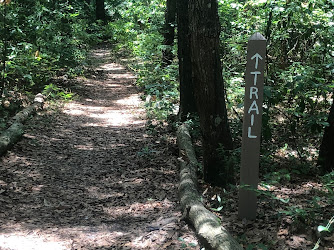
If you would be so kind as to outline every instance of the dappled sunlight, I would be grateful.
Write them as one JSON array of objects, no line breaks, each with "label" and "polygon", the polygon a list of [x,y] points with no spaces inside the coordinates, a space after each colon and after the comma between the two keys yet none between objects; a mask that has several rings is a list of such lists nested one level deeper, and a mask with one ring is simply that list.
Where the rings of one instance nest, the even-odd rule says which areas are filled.
[{"label": "dappled sunlight", "polygon": [[[136,77],[127,71],[124,67],[114,63],[107,63],[99,65],[98,70],[106,72],[106,77],[102,82],[100,78],[88,79],[85,80],[85,87],[95,89],[96,96],[92,96],[68,103],[63,110],[64,113],[69,115],[78,117],[77,122],[82,121],[82,126],[101,127],[125,127],[134,125],[139,127],[145,125],[145,112],[144,108],[141,108],[143,105],[139,95],[135,87],[131,82]],[[95,52],[100,56],[105,55],[104,53]],[[103,74],[99,78],[104,77]]]},{"label": "dappled sunlight", "polygon": [[104,212],[110,216],[112,218],[120,218],[125,216],[142,217],[147,217],[149,212],[154,212],[154,211],[158,212],[160,210],[167,210],[176,205],[167,199],[165,199],[162,201],[155,200],[151,199],[153,200],[148,200],[145,202],[139,203],[141,202],[136,202],[126,207],[122,206],[104,207]]},{"label": "dappled sunlight", "polygon": [[139,107],[140,106],[140,102],[138,94],[133,94],[128,97],[121,99],[117,100],[116,103],[126,106],[132,106],[137,107],[135,106]]},{"label": "dappled sunlight", "polygon": [[0,249],[21,250],[58,250],[77,249],[75,241],[87,241],[87,247],[91,246],[98,247],[106,247],[111,245],[117,241],[119,237],[124,237],[129,234],[124,228],[117,228],[117,226],[110,225],[92,226],[78,226],[61,228],[55,227],[51,227],[45,230],[36,229],[28,230],[23,228],[19,225],[16,224],[11,226],[15,227],[15,231],[1,234],[0,237]]},{"label": "dappled sunlight", "polygon": [[[72,102],[66,105],[66,107],[63,112],[66,114],[74,116],[82,116],[88,118],[94,118],[93,122],[89,122],[89,119],[83,122],[83,126],[97,126],[105,127],[112,126],[112,127],[133,125],[140,126],[144,126],[145,122],[144,118],[145,116],[144,109],[140,109],[141,103],[138,94],[133,94],[128,97],[114,101],[118,104],[116,109],[113,107],[93,106],[85,104],[78,102]],[[131,110],[131,108],[136,108],[136,110]],[[92,101],[85,99],[89,102]],[[112,100],[109,101],[112,102]]]},{"label": "dappled sunlight", "polygon": [[107,70],[119,71],[121,70],[125,71],[126,74],[125,68],[119,65],[120,64],[112,63],[106,63],[108,64],[104,64],[99,67],[98,68],[98,69]]},{"label": "dappled sunlight", "polygon": [[85,150],[90,151],[94,150],[94,146],[93,144],[89,144],[87,145],[74,145],[74,148],[80,150]]},{"label": "dappled sunlight", "polygon": [[23,235],[21,232],[17,232],[13,233],[5,234],[0,235],[1,249],[20,250],[28,249],[41,250],[65,250],[70,248],[70,242],[65,242],[51,236],[44,236],[43,234],[33,235],[29,235],[29,232],[25,232]]},{"label": "dappled sunlight", "polygon": [[[91,118],[95,118],[95,120],[91,120],[94,122],[84,122],[82,123],[82,127],[113,127],[132,126],[143,127],[145,126],[145,122],[138,117],[137,118],[134,114],[130,114],[124,113],[120,111],[113,111],[113,110],[103,114],[99,114],[89,113],[91,114],[81,113],[81,114]],[[78,110],[73,110],[75,111],[71,114],[73,115],[79,112]],[[135,118],[137,120],[134,120],[134,116]]]},{"label": "dappled sunlight", "polygon": [[3,178],[0,182],[0,201],[2,208],[0,215],[1,226],[0,241],[0,249],[44,249],[139,249],[173,245],[178,246],[178,242],[175,228],[182,228],[185,224],[177,220],[181,215],[177,208],[176,173],[175,165],[176,161],[169,151],[165,150],[165,141],[156,138],[145,130],[146,116],[143,103],[136,87],[133,83],[135,76],[121,66],[110,62],[105,53],[101,53],[95,58],[99,63],[98,70],[91,70],[87,78],[80,78],[76,83],[77,99],[64,103],[59,112],[45,110],[29,122],[23,139],[0,163],[0,173]]}]

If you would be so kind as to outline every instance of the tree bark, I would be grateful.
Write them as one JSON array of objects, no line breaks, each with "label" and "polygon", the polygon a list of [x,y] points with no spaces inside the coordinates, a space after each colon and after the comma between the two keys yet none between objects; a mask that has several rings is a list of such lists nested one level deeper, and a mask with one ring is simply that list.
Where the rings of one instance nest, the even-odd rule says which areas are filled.
[{"label": "tree bark", "polygon": [[40,93],[35,96],[34,103],[30,105],[21,111],[16,114],[8,123],[10,125],[14,124],[15,123],[24,123],[31,115],[35,114],[38,110],[42,109],[42,108],[44,101],[44,96]]},{"label": "tree bark", "polygon": [[185,0],[181,1],[177,1],[177,10],[178,48],[179,69],[180,91],[180,104],[179,117],[181,121],[185,121],[189,114],[193,114],[197,112],[196,104],[194,94],[194,87],[192,79],[191,49],[191,42],[189,24],[188,8],[189,0]]},{"label": "tree bark", "polygon": [[163,50],[163,66],[167,66],[171,64],[174,58],[173,52],[173,48],[175,35],[175,31],[176,11],[176,0],[167,0],[166,5],[165,20],[164,31],[163,29],[164,43],[165,47]]},{"label": "tree bark", "polygon": [[96,20],[102,20],[104,22],[106,21],[105,4],[104,0],[96,0]]},{"label": "tree bark", "polygon": [[188,218],[195,228],[198,235],[208,249],[227,250],[235,249],[236,250],[243,249],[240,245],[228,232],[224,227],[220,225],[219,219],[212,213],[204,207],[200,200],[200,195],[197,190],[197,177],[196,175],[198,164],[191,141],[190,135],[187,126],[184,124],[179,127],[177,135],[181,159],[180,160],[181,169],[180,174],[180,183],[179,190],[180,202],[183,212],[183,217]]},{"label": "tree bark", "polygon": [[329,126],[325,128],[325,130],[320,148],[318,163],[321,167],[321,169],[320,169],[322,173],[326,173],[330,172],[334,170],[334,102],[331,107],[328,119]]},{"label": "tree bark", "polygon": [[218,153],[217,150],[221,144],[225,151],[229,150],[233,148],[233,143],[227,116],[224,85],[222,76],[220,56],[220,27],[218,15],[218,5],[216,0],[189,0],[189,7],[190,26],[191,36],[191,49],[192,61],[193,79],[195,90],[195,96],[200,119],[203,141],[204,180],[214,185],[223,186],[234,181],[233,167],[224,166],[224,155]]},{"label": "tree bark", "polygon": [[15,143],[19,141],[22,136],[24,132],[22,123],[15,123],[12,125],[5,131],[0,135],[0,156],[4,155],[8,149],[10,149]]}]

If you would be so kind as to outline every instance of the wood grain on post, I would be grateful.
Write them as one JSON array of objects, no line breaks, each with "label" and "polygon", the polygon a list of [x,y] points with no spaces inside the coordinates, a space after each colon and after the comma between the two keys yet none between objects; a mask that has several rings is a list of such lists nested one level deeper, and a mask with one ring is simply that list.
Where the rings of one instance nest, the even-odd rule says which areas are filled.
[{"label": "wood grain on post", "polygon": [[245,76],[245,97],[244,106],[243,129],[242,141],[241,164],[240,183],[241,187],[239,191],[239,218],[252,220],[256,218],[257,202],[256,190],[259,180],[259,162],[262,116],[263,91],[264,79],[264,71],[266,51],[266,39],[258,32],[251,36],[248,42],[246,71]]}]

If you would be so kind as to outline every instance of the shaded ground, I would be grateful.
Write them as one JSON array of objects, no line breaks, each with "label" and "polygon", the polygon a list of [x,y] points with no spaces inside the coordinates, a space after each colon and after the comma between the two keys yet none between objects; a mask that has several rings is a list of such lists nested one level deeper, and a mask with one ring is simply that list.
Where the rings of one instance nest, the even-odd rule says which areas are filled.
[{"label": "shaded ground", "polygon": [[[317,231],[317,227],[321,225],[325,226],[334,215],[334,207],[332,202],[329,200],[334,198],[315,176],[300,178],[292,175],[291,182],[284,181],[281,183],[263,185],[259,185],[259,192],[257,216],[255,221],[240,220],[238,217],[238,190],[234,187],[229,190],[218,188],[214,188],[202,182],[200,188],[203,196],[203,200],[207,207],[221,210],[215,214],[220,217],[223,225],[246,249],[278,249],[282,250],[297,249],[313,249],[320,235]],[[321,243],[319,249],[334,250],[334,233],[330,233],[322,234]]]},{"label": "shaded ground", "polygon": [[101,48],[94,51],[93,56],[95,67],[87,78],[78,79],[75,87],[80,97],[75,101],[68,103],[59,111],[45,110],[28,123],[24,138],[7,155],[0,159],[0,249],[172,249],[179,249],[186,246],[192,249],[198,249],[197,242],[193,232],[183,222],[179,222],[180,214],[177,201],[177,189],[178,175],[176,158],[170,149],[174,147],[173,140],[167,134],[161,135],[156,131],[145,130],[145,114],[137,90],[133,84],[135,77],[123,67],[111,62],[106,49]]}]

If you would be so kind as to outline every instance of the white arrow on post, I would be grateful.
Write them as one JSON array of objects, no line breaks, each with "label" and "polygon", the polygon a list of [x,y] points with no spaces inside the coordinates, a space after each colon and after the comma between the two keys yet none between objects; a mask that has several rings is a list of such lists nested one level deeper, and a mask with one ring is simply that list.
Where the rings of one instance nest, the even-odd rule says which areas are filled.
[{"label": "white arrow on post", "polygon": [[[261,140],[262,108],[263,101],[264,75],[266,48],[266,39],[261,34],[257,32],[250,37],[248,41],[247,52],[247,59],[245,75],[245,97],[244,108],[241,156],[240,182],[241,186],[239,190],[239,203],[238,214],[239,218],[244,219],[252,220],[256,219],[257,211],[257,189],[259,181],[259,175]],[[242,185],[249,186],[251,190],[242,187]]]},{"label": "white arrow on post", "polygon": [[260,54],[256,53],[255,55],[251,57],[251,60],[255,60],[253,59],[257,60],[255,62],[255,69],[259,68],[258,67],[258,64],[259,60],[258,62],[259,58],[261,61],[263,59]]}]

